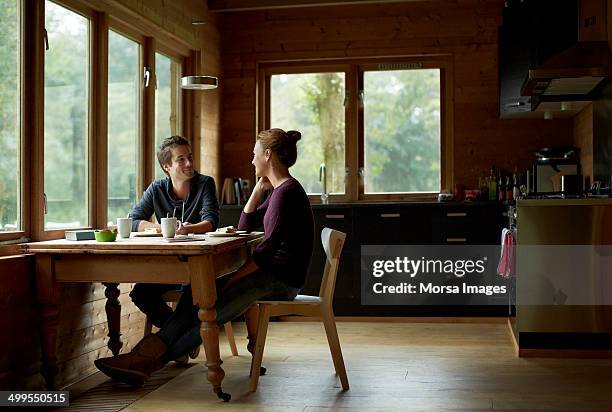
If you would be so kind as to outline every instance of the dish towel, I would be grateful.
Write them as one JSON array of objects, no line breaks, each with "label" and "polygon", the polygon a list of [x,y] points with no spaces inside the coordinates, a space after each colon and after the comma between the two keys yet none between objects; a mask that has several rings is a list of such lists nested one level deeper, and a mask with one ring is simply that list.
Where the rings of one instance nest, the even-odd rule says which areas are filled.
[{"label": "dish towel", "polygon": [[501,237],[501,248],[500,259],[497,270],[497,274],[503,278],[510,278],[515,276],[515,263],[516,240],[513,231],[504,228]]}]

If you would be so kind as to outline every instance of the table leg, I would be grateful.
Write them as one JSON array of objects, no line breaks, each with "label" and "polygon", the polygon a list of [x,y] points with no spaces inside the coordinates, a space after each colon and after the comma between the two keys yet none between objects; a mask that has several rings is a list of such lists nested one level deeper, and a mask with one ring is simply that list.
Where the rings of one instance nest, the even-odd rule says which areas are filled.
[{"label": "table leg", "polygon": [[225,373],[221,367],[219,347],[219,335],[215,307],[217,295],[216,295],[214,262],[211,255],[189,257],[189,267],[193,298],[194,305],[197,305],[200,309],[198,315],[201,322],[201,326],[200,331],[206,355],[207,377],[218,397],[227,402],[231,399],[231,394],[222,392],[221,383],[225,375]]},{"label": "table leg", "polygon": [[49,255],[36,255],[36,290],[37,298],[41,308],[41,335],[42,357],[41,373],[45,380],[47,388],[51,390],[55,389],[55,377],[58,372],[56,352],[57,346],[57,330],[59,322],[59,312],[57,304],[61,290],[59,284],[54,281],[54,259]]},{"label": "table leg", "polygon": [[120,328],[121,306],[118,299],[120,292],[118,289],[118,283],[102,283],[106,287],[105,294],[107,300],[105,307],[108,325],[108,336],[109,338],[108,347],[116,357],[123,345],[120,339],[121,334],[120,332]]}]

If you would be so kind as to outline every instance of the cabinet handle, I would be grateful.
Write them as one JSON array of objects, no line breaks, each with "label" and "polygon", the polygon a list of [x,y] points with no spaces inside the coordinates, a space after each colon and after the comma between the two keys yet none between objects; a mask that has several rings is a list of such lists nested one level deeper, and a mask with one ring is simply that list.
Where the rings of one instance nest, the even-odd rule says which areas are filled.
[{"label": "cabinet handle", "polygon": [[467,215],[467,213],[465,212],[447,212],[446,215],[448,217],[466,217]]},{"label": "cabinet handle", "polygon": [[325,217],[327,219],[343,219],[346,217],[342,214],[326,214]]},{"label": "cabinet handle", "polygon": [[379,215],[381,216],[379,217],[384,218],[399,218],[400,216],[400,214],[398,213],[383,213]]},{"label": "cabinet handle", "polygon": [[446,242],[467,242],[467,238],[446,238]]},{"label": "cabinet handle", "polygon": [[520,107],[525,105],[526,103],[521,101],[518,101],[514,102],[505,104],[506,109],[507,108],[516,107]]}]

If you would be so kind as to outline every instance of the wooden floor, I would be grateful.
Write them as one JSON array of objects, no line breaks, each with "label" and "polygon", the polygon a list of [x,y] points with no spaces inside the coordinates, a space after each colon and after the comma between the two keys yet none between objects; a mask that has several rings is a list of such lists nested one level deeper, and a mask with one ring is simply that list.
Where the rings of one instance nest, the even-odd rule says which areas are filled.
[{"label": "wooden floor", "polygon": [[510,410],[514,411],[557,410],[571,411],[612,410],[612,360],[590,359],[518,359],[515,354],[506,324],[434,323],[385,323],[341,322],[338,327],[351,387],[349,391],[343,393],[333,368],[322,324],[308,322],[276,322],[270,324],[264,360],[268,373],[260,379],[258,392],[248,394],[248,374],[250,358],[247,354],[244,324],[236,323],[234,327],[241,357],[232,357],[226,342],[222,339],[221,350],[226,374],[223,389],[232,394],[232,401],[225,404],[215,397],[206,381],[202,355],[197,359],[199,363],[129,406],[126,411],[170,411],[175,412],[195,410],[252,411],[363,411]]}]

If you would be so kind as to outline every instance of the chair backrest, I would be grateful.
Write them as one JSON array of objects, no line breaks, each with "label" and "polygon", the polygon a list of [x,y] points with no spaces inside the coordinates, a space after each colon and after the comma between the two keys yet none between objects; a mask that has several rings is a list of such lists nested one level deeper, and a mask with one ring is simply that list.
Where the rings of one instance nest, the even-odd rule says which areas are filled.
[{"label": "chair backrest", "polygon": [[339,260],[346,237],[345,233],[328,228],[323,228],[321,234],[321,239],[323,248],[327,257],[320,289],[319,296],[323,302],[331,305],[333,299],[339,262]]}]

